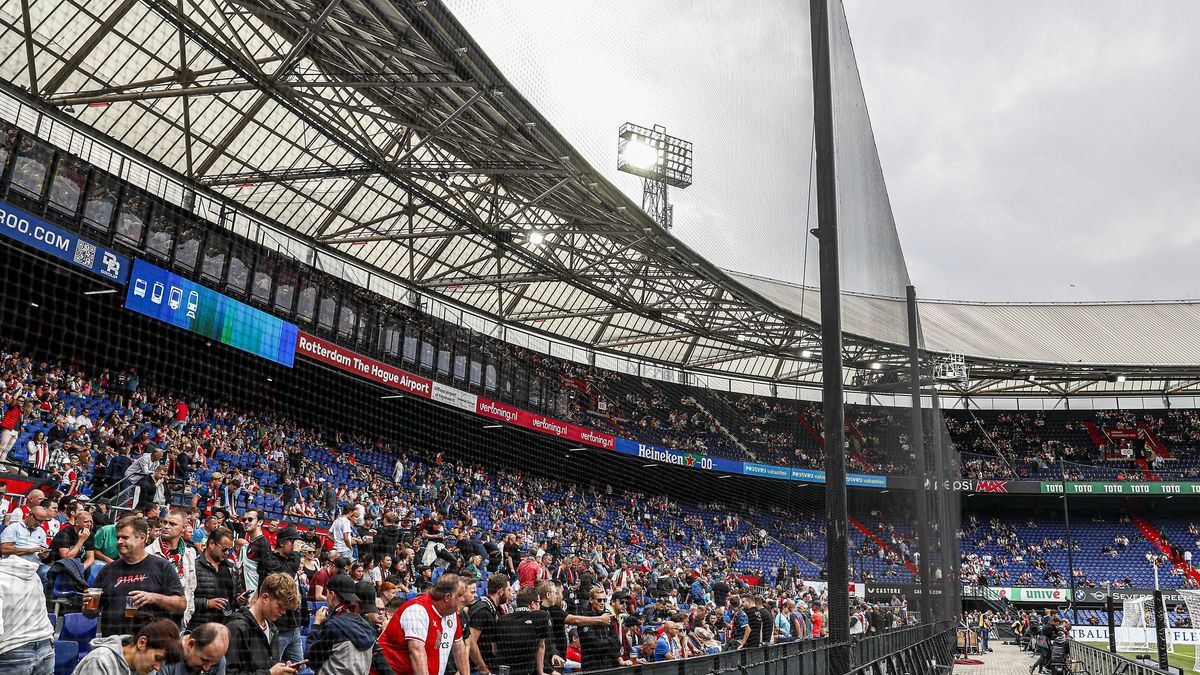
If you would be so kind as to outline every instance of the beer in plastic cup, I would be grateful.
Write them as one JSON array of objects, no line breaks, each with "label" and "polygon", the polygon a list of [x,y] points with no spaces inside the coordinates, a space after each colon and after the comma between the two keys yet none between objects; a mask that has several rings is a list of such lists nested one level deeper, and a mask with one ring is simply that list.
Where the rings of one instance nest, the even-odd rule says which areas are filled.
[{"label": "beer in plastic cup", "polygon": [[126,596],[124,615],[125,618],[134,618],[138,613],[138,607],[134,603],[132,597]]},{"label": "beer in plastic cup", "polygon": [[101,597],[102,595],[102,589],[97,587],[87,588],[84,594],[84,598],[83,609],[87,611],[98,611]]}]

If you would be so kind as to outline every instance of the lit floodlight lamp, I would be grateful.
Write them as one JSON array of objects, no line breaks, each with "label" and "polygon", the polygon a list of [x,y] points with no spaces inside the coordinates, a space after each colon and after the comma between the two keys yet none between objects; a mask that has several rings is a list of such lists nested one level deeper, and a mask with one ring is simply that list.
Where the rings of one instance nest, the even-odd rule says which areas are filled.
[{"label": "lit floodlight lamp", "polygon": [[620,127],[618,145],[618,170],[682,189],[692,184],[692,143],[669,135],[662,126],[648,128],[626,122]]},{"label": "lit floodlight lamp", "polygon": [[672,227],[673,211],[667,196],[668,187],[686,188],[692,184],[692,143],[667,135],[664,127],[658,125],[648,128],[626,122],[620,127],[618,142],[618,170],[644,178],[642,209],[664,228]]},{"label": "lit floodlight lamp", "polygon": [[633,138],[621,150],[622,156],[628,167],[649,172],[655,170],[662,162],[658,149],[649,143],[639,138]]}]

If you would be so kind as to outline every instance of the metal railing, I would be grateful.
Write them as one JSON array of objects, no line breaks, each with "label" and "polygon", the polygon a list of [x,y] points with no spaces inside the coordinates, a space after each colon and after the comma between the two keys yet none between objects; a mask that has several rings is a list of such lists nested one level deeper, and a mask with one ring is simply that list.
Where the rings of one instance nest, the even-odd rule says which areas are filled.
[{"label": "metal railing", "polygon": [[[636,666],[595,671],[599,675],[696,675],[721,673],[743,675],[825,675],[829,670],[829,652],[835,645],[827,639],[797,641],[694,657],[686,659],[643,664]],[[947,621],[891,631],[850,642],[852,663],[869,665],[895,654],[909,654],[906,662],[914,664],[928,664],[931,658],[948,665],[950,657],[950,641],[953,637],[953,626]],[[925,667],[910,670],[913,674],[934,672]],[[859,669],[852,673],[877,673],[881,671]],[[895,675],[905,670],[882,671]],[[917,661],[918,655],[926,660]]]},{"label": "metal railing", "polygon": [[954,627],[951,622],[945,621],[932,624],[925,624],[899,629],[895,629],[861,639],[853,643],[852,652],[853,664],[863,664],[881,659],[891,654],[896,653],[919,643],[932,636],[949,631],[952,636]]},{"label": "metal railing", "polygon": [[[931,675],[939,673],[951,673],[953,666],[952,644],[954,639],[954,625],[950,622],[940,622],[933,625],[920,626],[913,629],[906,629],[905,639],[881,642],[878,649],[871,650],[876,653],[883,652],[877,657],[866,661],[856,659],[857,667],[853,667],[847,675]],[[855,656],[867,655],[856,649]],[[858,645],[863,646],[873,638],[869,638]],[[888,633],[875,637],[879,638],[888,637]]]},{"label": "metal railing", "polygon": [[[1075,669],[1071,672],[1086,673],[1093,675],[1162,675],[1164,671],[1160,670],[1154,665],[1141,663],[1097,647],[1072,640],[1069,649],[1069,659]],[[1170,667],[1170,673],[1180,673],[1183,671],[1176,667]]]}]

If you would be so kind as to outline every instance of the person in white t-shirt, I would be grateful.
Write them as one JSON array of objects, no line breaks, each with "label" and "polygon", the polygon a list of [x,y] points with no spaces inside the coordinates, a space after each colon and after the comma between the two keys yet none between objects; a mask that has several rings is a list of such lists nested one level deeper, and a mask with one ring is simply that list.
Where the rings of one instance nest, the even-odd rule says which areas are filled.
[{"label": "person in white t-shirt", "polygon": [[354,534],[356,533],[350,518],[356,513],[357,505],[349,504],[344,508],[341,516],[334,521],[330,529],[330,535],[333,541],[335,551],[341,556],[354,559],[354,547],[363,541]]}]

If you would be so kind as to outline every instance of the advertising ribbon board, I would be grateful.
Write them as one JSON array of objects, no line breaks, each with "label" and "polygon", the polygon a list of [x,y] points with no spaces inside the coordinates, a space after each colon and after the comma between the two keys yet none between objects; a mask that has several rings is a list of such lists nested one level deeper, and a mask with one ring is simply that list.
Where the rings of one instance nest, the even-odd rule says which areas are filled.
[{"label": "advertising ribbon board", "polygon": [[[1072,639],[1083,642],[1107,643],[1109,638],[1109,631],[1107,626],[1072,626],[1070,633]],[[1170,641],[1177,645],[1196,645],[1200,640],[1200,629],[1172,628],[1170,632]],[[1154,628],[1142,629],[1146,633],[1140,637],[1151,644],[1155,644]],[[1140,629],[1127,629],[1133,632]]]},{"label": "advertising ribbon board", "polygon": [[400,370],[389,365],[340,347],[323,339],[300,331],[296,347],[296,352],[307,357],[391,388],[423,398],[433,398],[433,381]]},{"label": "advertising ribbon board", "polygon": [[1096,495],[1200,495],[1200,482],[1066,482],[1065,486],[1060,482],[1042,482],[1040,491],[1045,494]]},{"label": "advertising ribbon board", "polygon": [[477,396],[477,413],[483,416],[564,439],[595,447],[610,450],[616,449],[616,440],[615,436],[519,409],[510,405]]},{"label": "advertising ribbon board", "polygon": [[989,586],[987,587],[972,587],[964,589],[964,597],[979,597],[999,601],[1007,600],[1013,602],[1040,603],[1065,603],[1070,601],[1071,595],[1071,589],[1051,588],[1006,587]]},{"label": "advertising ribbon board", "polygon": [[616,438],[616,449],[618,453],[637,457],[643,459],[671,464],[683,467],[704,470],[720,471],[738,474],[744,474],[744,464],[739,461],[712,457],[662,448],[622,438]]},{"label": "advertising ribbon board", "polygon": [[132,267],[125,302],[126,308],[289,367],[293,366],[296,350],[298,327],[292,324],[140,259]]},{"label": "advertising ribbon board", "polygon": [[0,230],[5,236],[113,281],[125,284],[130,274],[130,260],[112,250],[83,238],[70,231],[51,224],[46,221],[4,202],[0,202]]}]

